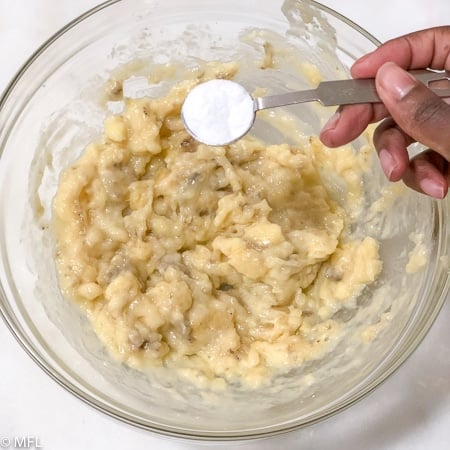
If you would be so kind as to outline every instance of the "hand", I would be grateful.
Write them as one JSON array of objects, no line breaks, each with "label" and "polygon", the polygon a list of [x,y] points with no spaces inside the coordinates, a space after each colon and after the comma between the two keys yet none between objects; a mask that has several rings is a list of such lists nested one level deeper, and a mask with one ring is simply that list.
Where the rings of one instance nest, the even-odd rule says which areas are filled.
[{"label": "hand", "polygon": [[[351,73],[354,78],[376,78],[376,88],[383,104],[350,105],[341,107],[322,130],[320,137],[323,143],[330,147],[336,147],[349,142],[361,134],[368,124],[385,119],[378,127],[374,135],[374,144],[377,150],[383,170],[390,181],[402,180],[413,189],[439,199],[446,197],[450,182],[450,105],[408,74],[404,69],[419,69],[428,68],[450,70],[450,25],[421,31],[390,40],[373,52],[362,57],[351,67]],[[430,148],[410,160],[407,151],[407,146],[416,141]]]}]

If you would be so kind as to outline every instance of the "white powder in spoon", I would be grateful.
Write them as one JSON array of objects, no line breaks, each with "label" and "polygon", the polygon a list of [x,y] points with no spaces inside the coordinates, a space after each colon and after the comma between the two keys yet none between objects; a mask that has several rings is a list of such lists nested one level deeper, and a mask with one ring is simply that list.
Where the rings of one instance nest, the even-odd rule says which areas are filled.
[{"label": "white powder in spoon", "polygon": [[228,144],[238,139],[247,133],[253,125],[255,117],[254,103],[253,99],[243,86],[233,81],[218,79],[206,82],[197,86],[189,93],[182,107],[182,116],[185,127],[192,136],[199,141],[209,145],[223,145]]}]

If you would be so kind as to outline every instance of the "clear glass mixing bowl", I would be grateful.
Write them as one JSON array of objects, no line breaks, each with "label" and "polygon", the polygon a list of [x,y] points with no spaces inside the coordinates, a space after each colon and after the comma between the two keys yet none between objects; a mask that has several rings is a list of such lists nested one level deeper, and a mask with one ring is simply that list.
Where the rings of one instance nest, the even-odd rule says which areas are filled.
[{"label": "clear glass mixing bowl", "polygon": [[[197,439],[239,439],[280,433],[321,420],[346,408],[369,393],[396,369],[417,346],[431,325],[445,300],[449,285],[449,200],[438,202],[407,190],[398,199],[386,197],[384,207],[360,227],[379,240],[384,269],[380,280],[359,298],[359,313],[344,319],[355,331],[344,338],[326,361],[309,364],[276,380],[273,387],[257,391],[230,390],[218,394],[179,384],[171,377],[150,380],[142,374],[114,362],[102,348],[84,316],[60,295],[55,272],[50,209],[60,170],[74,160],[87,143],[99,136],[105,112],[104,87],[110,73],[119,66],[136,75],[145,75],[149,63],[164,63],[174,59],[188,63],[198,58],[205,60],[231,60],[257,56],[258,48],[242,38],[244,31],[250,29],[270,30],[298,49],[304,60],[316,65],[325,78],[345,77],[353,60],[377,47],[376,40],[352,22],[325,7],[311,1],[209,0],[121,0],[107,2],[70,23],[32,56],[8,87],[0,102],[0,178],[1,312],[7,324],[24,349],[51,377],[79,398],[105,413],[136,426],[161,433]],[[287,69],[267,80],[259,73],[242,80],[250,88],[266,85],[274,92],[308,85],[305,81],[295,79]],[[291,111],[304,122],[306,132],[318,132],[323,121],[331,111],[304,104]],[[364,322],[366,308],[386,323],[370,345],[354,338],[372,322]],[[365,186],[369,205],[377,200],[386,183],[375,160],[373,170]],[[425,267],[416,273],[406,274],[405,267],[416,244],[417,238],[428,259]],[[257,125],[254,132],[269,140],[281,140]],[[316,376],[313,383],[307,375],[312,373]]]}]

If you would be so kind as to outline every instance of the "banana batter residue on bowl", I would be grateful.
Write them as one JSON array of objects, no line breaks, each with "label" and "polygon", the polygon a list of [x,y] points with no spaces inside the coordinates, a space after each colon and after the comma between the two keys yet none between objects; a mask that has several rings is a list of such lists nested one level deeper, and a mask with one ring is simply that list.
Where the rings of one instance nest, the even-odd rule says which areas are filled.
[{"label": "banana batter residue on bowl", "polygon": [[[57,266],[63,294],[83,308],[105,346],[121,361],[133,367],[164,366],[182,373],[211,380],[219,379],[255,387],[267,382],[273,374],[289,370],[329,352],[345,324],[334,316],[343,308],[356,308],[356,296],[379,276],[382,267],[376,242],[372,237],[352,238],[349,230],[356,218],[337,197],[357,202],[362,195],[360,187],[364,168],[364,156],[348,148],[328,150],[313,136],[306,145],[267,145],[253,137],[246,137],[226,147],[211,147],[195,142],[184,129],[180,117],[182,102],[196,81],[189,80],[180,83],[162,98],[126,99],[123,113],[106,118],[103,141],[91,144],[79,159],[62,174],[54,203],[57,249]],[[329,179],[339,179],[339,183],[328,183]]]}]

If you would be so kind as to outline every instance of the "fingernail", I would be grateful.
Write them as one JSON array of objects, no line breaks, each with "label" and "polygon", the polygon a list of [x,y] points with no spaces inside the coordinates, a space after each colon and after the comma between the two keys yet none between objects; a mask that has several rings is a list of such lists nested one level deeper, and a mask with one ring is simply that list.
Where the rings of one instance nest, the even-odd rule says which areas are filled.
[{"label": "fingernail", "polygon": [[422,180],[421,179],[420,186],[421,188],[424,193],[434,198],[441,199],[443,199],[445,195],[445,191],[443,185],[431,179],[427,178],[426,178]]},{"label": "fingernail", "polygon": [[334,113],[326,123],[324,127],[323,126],[323,131],[333,130],[338,124],[341,115],[339,111],[338,111]]},{"label": "fingernail", "polygon": [[386,176],[390,181],[391,179],[392,173],[393,173],[397,166],[396,162],[392,156],[390,152],[385,149],[382,149],[379,153],[380,162],[383,170]]},{"label": "fingernail", "polygon": [[377,78],[379,81],[380,86],[391,94],[394,95],[397,100],[402,100],[416,85],[417,81],[414,77],[394,63],[390,62],[386,62],[379,70],[377,74]]}]

